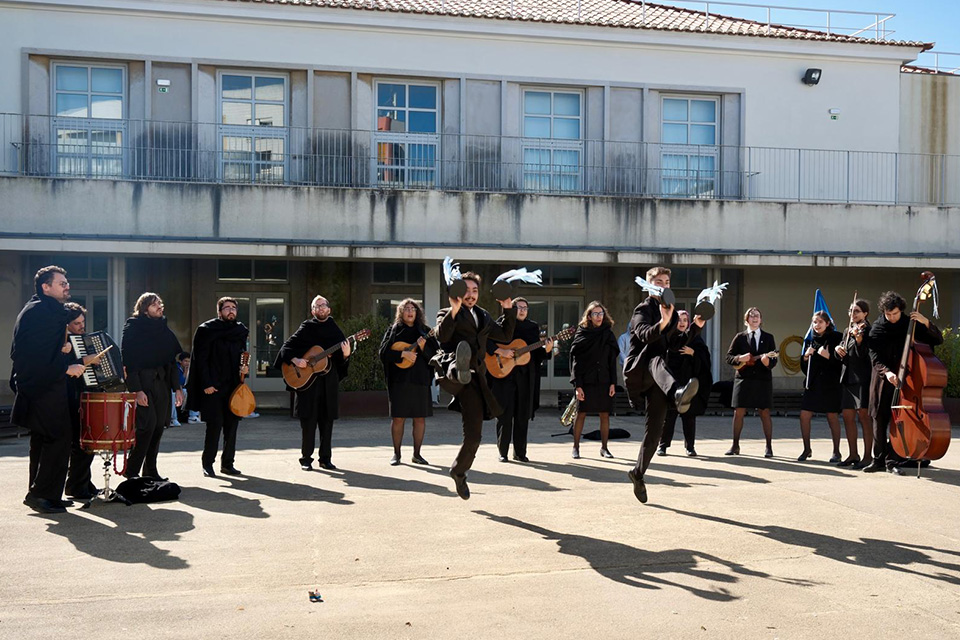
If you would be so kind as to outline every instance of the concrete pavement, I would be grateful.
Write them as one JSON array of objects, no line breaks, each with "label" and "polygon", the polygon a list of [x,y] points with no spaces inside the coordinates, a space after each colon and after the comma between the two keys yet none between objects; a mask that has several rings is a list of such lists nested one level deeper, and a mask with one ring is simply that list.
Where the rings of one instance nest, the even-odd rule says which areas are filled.
[{"label": "concrete pavement", "polygon": [[[243,477],[206,479],[200,471],[201,424],[168,430],[161,447],[160,470],[184,487],[180,501],[153,505],[101,504],[55,516],[39,516],[21,504],[27,479],[27,439],[0,441],[0,539],[5,547],[0,579],[0,638],[330,638],[663,638],[960,637],[960,451],[956,446],[919,479],[841,470],[825,462],[831,450],[825,422],[814,422],[814,460],[795,463],[801,448],[796,418],[775,418],[775,459],[765,461],[758,419],[748,419],[741,457],[722,456],[729,445],[730,418],[700,418],[696,459],[686,458],[677,440],[667,457],[655,457],[648,475],[650,504],[638,504],[626,476],[642,437],[641,417],[614,418],[612,423],[633,433],[631,440],[611,442],[612,461],[599,458],[597,442],[584,441],[581,461],[570,460],[570,436],[549,437],[561,431],[556,410],[543,412],[531,426],[530,464],[498,463],[491,421],[469,482],[473,495],[467,503],[456,497],[447,470],[459,443],[458,417],[441,408],[427,424],[426,467],[410,464],[409,424],[402,465],[391,468],[388,420],[344,418],[335,425],[334,472],[300,471],[298,423],[278,415],[242,422],[237,463]],[[309,603],[307,592],[317,588],[323,603]]]}]

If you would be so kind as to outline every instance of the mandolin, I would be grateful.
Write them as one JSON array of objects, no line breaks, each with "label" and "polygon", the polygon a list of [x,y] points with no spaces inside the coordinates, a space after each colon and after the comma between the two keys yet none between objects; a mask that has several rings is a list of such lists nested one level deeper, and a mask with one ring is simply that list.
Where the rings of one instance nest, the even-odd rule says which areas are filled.
[{"label": "mandolin", "polygon": [[[282,376],[288,386],[296,390],[302,390],[310,386],[317,377],[327,374],[331,367],[329,356],[341,348],[340,342],[333,346],[325,349],[319,346],[312,347],[301,357],[307,361],[307,367],[301,368],[289,363],[283,363],[281,367]],[[367,339],[371,333],[369,329],[364,329],[346,338],[347,341],[352,340],[356,343]]]},{"label": "mandolin", "polygon": [[531,358],[530,352],[545,345],[548,339],[552,339],[556,342],[565,341],[573,336],[575,328],[571,327],[561,331],[552,338],[544,338],[537,342],[528,345],[520,338],[499,347],[514,350],[514,358],[504,358],[496,353],[485,355],[485,362],[487,370],[494,378],[505,378],[517,366],[523,366],[529,363]]},{"label": "mandolin", "polygon": [[779,351],[772,351],[765,354],[751,355],[749,360],[742,362],[738,362],[732,366],[735,370],[739,370],[747,366],[752,366],[759,362],[764,356],[770,359],[779,357]]},{"label": "mandolin", "polygon": [[[391,345],[390,349],[394,351],[409,352],[415,352],[419,347],[418,342],[410,343],[398,341]],[[409,360],[401,359],[400,362],[395,363],[395,366],[401,369],[407,369],[411,367],[415,364],[416,360]],[[431,329],[424,337],[433,337],[435,334],[435,329]]]}]

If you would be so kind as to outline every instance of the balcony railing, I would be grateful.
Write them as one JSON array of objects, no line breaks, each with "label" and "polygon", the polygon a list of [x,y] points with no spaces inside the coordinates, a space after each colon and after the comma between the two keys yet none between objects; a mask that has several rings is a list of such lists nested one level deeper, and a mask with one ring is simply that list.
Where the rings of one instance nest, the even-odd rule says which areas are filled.
[{"label": "balcony railing", "polygon": [[363,188],[639,197],[927,205],[960,205],[960,156],[760,147],[676,145],[602,140],[554,140],[516,137],[260,126],[239,128],[215,124],[128,120],[78,119],[0,114],[0,175],[70,178]]}]

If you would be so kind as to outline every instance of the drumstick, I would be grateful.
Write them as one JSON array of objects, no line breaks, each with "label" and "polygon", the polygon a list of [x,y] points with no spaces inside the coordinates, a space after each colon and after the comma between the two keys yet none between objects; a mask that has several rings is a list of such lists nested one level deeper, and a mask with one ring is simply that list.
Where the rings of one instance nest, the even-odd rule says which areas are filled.
[{"label": "drumstick", "polygon": [[[105,354],[112,349],[114,345],[110,345],[105,349],[97,354],[96,353],[95,359],[100,358]],[[85,368],[90,366],[94,363],[92,362],[90,363],[85,365]]]}]

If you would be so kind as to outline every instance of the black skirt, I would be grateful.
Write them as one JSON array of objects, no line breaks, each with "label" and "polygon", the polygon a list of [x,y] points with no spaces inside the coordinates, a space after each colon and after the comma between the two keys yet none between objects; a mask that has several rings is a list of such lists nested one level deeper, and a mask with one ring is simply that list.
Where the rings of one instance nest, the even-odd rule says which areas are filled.
[{"label": "black skirt", "polygon": [[771,409],[773,404],[773,387],[772,380],[761,380],[736,378],[734,382],[731,405],[735,409],[739,408],[754,409]]},{"label": "black skirt", "polygon": [[410,383],[395,383],[390,385],[388,391],[390,418],[423,418],[433,416],[433,410],[430,385]]},{"label": "black skirt", "polygon": [[614,398],[609,395],[610,384],[587,384],[582,387],[584,394],[584,400],[579,402],[578,413],[590,415],[595,415],[601,413],[612,413],[614,406]]},{"label": "black skirt", "polygon": [[841,407],[842,410],[853,409],[853,410],[866,409],[869,407],[869,385],[857,382],[843,385]]}]

